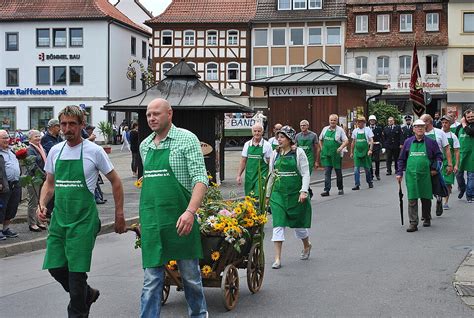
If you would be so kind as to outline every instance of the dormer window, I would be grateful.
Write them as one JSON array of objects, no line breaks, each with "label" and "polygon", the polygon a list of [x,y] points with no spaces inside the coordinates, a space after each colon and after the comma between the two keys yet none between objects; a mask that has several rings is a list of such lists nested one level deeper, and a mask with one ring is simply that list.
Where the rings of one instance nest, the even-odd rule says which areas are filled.
[{"label": "dormer window", "polygon": [[293,0],[293,9],[296,10],[302,10],[307,9],[307,0]]},{"label": "dormer window", "polygon": [[297,10],[316,9],[322,9],[322,4],[323,0],[278,0],[277,7],[278,10]]},{"label": "dormer window", "polygon": [[309,0],[309,9],[322,9],[322,0]]},{"label": "dormer window", "polygon": [[291,10],[291,0],[278,0],[278,10]]}]

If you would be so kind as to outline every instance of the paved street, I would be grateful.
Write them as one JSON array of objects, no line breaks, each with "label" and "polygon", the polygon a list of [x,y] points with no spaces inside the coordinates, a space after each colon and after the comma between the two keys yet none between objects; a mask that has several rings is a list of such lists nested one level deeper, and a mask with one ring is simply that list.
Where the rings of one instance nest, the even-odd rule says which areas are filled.
[{"label": "paved street", "polygon": [[[221,289],[207,287],[205,291],[211,317],[381,317],[472,317],[473,311],[460,300],[452,285],[453,275],[473,244],[473,222],[472,205],[453,198],[451,204],[452,209],[439,217],[434,217],[431,228],[420,227],[419,232],[409,233],[400,225],[397,188],[392,175],[375,183],[375,188],[369,190],[363,183],[361,191],[352,192],[353,177],[344,178],[346,195],[323,198],[316,196],[313,201],[312,253],[309,261],[299,261],[300,245],[289,230],[283,249],[282,269],[272,270],[273,247],[270,238],[271,227],[267,226],[267,237],[265,241],[266,271],[262,290],[253,296],[247,289],[244,270],[241,273],[241,286],[239,303],[234,311],[227,313],[222,304]],[[100,236],[97,241],[89,283],[102,291],[99,301],[92,306],[91,317],[136,317],[139,309],[139,298],[142,281],[140,250],[133,250],[134,234],[128,233],[123,235],[109,234]],[[68,299],[67,295],[48,273],[40,270],[44,252],[41,250],[0,259],[1,275],[0,305],[3,317],[64,317]],[[163,309],[163,317],[186,317],[185,296],[172,289],[167,305]],[[322,191],[321,185],[314,185],[313,190],[317,193]],[[131,206],[132,202],[127,199],[127,204]]]}]

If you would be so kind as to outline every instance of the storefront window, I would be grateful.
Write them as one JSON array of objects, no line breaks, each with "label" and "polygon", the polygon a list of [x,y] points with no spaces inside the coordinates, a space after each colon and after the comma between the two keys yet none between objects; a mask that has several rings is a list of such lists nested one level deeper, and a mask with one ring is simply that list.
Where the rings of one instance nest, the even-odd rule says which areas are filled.
[{"label": "storefront window", "polygon": [[7,130],[10,131],[14,131],[16,128],[16,121],[15,108],[13,107],[2,107],[0,110],[1,129]]},{"label": "storefront window", "polygon": [[44,107],[42,108],[30,108],[30,126],[29,124],[30,129],[36,129],[40,130],[46,127],[49,120],[53,118],[53,107]]}]

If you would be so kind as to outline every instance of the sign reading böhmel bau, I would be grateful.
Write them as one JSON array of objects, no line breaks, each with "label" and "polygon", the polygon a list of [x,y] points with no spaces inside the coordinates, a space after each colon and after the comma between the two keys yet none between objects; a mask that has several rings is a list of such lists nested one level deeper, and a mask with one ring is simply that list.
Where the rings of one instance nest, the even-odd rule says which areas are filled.
[{"label": "sign reading b\u00f6hmel bau", "polygon": [[277,86],[269,87],[269,96],[273,97],[300,96],[337,96],[337,85],[316,85],[314,86]]}]

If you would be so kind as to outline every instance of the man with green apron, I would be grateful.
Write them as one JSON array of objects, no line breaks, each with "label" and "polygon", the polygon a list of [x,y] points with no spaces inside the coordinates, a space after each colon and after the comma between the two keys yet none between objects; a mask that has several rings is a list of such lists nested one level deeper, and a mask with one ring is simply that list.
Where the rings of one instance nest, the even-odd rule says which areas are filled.
[{"label": "man with green apron", "polygon": [[41,221],[46,222],[47,204],[54,194],[54,208],[50,223],[43,269],[48,269],[50,273],[70,295],[70,300],[68,308],[68,317],[88,317],[90,306],[98,299],[99,291],[90,287],[87,283],[87,274],[90,270],[92,253],[95,243],[96,236],[100,230],[100,222],[94,196],[95,185],[100,171],[108,178],[112,185],[115,204],[115,232],[123,234],[126,230],[123,209],[123,190],[121,181],[105,151],[99,146],[81,137],[81,131],[84,126],[83,113],[78,106],[68,106],[59,113],[59,118],[61,129],[65,136],[66,141],[55,145],[50,149],[45,167],[47,174],[41,193],[37,214]]},{"label": "man with green apron", "polygon": [[425,136],[425,123],[421,120],[414,121],[414,131],[415,135],[407,139],[404,144],[398,160],[397,180],[400,184],[403,177],[403,171],[406,170],[406,182],[408,202],[408,213],[410,224],[406,232],[414,232],[418,230],[418,199],[421,199],[422,209],[423,226],[428,228],[431,224],[431,201],[433,196],[431,184],[431,176],[436,174],[438,165],[442,163],[442,154],[436,142]]},{"label": "man with green apron", "polygon": [[357,128],[355,128],[352,134],[352,139],[350,156],[354,159],[354,170],[355,186],[352,190],[360,190],[360,168],[363,167],[365,172],[366,178],[369,188],[373,188],[372,175],[370,171],[372,165],[371,156],[372,156],[373,140],[374,135],[371,129],[365,126],[366,124],[366,120],[364,116],[362,116],[357,119]]},{"label": "man with green apron", "polygon": [[334,168],[336,175],[336,182],[338,189],[338,194],[343,196],[344,192],[343,189],[342,166],[342,159],[344,151],[349,142],[344,129],[338,126],[338,115],[332,113],[329,117],[329,126],[326,126],[322,131],[319,137],[320,159],[320,163],[325,169],[325,175],[324,190],[321,194],[322,197],[328,196],[331,188],[331,179],[332,169]]},{"label": "man with green apron", "polygon": [[242,175],[245,169],[244,191],[246,196],[259,197],[259,189],[263,184],[268,172],[268,163],[272,152],[272,148],[269,142],[263,139],[263,126],[259,123],[254,124],[252,127],[252,132],[253,138],[245,143],[242,152],[242,156],[240,161],[236,180],[239,186],[242,182]]},{"label": "man with green apron", "polygon": [[275,260],[271,267],[277,269],[281,267],[281,253],[283,241],[285,240],[284,231],[286,227],[294,228],[296,238],[301,239],[303,244],[303,248],[300,259],[307,260],[310,255],[311,247],[308,228],[311,228],[311,219],[312,215],[311,206],[308,196],[309,178],[310,180],[309,165],[305,153],[300,147],[294,148],[296,131],[289,126],[284,126],[279,132],[278,138],[280,146],[278,151],[274,151],[270,163],[270,175],[269,183],[266,195],[269,200],[273,218],[273,234],[272,238],[275,248]]},{"label": "man with green apron", "polygon": [[[457,134],[459,138],[460,146],[460,156],[459,171],[456,177],[460,190],[458,197],[461,199],[466,191],[466,198],[468,203],[474,203],[474,109],[468,109],[464,114],[461,123],[461,128],[458,128]],[[464,179],[464,172],[467,172],[467,185]]]},{"label": "man with green apron", "polygon": [[270,137],[268,141],[270,144],[272,148],[272,150],[274,150],[278,147],[279,143],[278,145],[277,135],[278,131],[282,128],[282,124],[278,123],[276,125],[275,123],[273,130],[274,136]]},{"label": "man with green apron", "polygon": [[[312,174],[313,170],[319,166],[319,140],[317,134],[309,130],[309,122],[306,120],[301,120],[300,125],[301,132],[296,135],[296,142],[297,146],[304,150],[307,157],[309,163],[309,167],[310,175]],[[313,195],[312,188],[308,188],[310,199]]]},{"label": "man with green apron", "polygon": [[140,318],[155,318],[160,316],[162,294],[164,283],[164,266],[171,260],[176,260],[183,283],[185,295],[188,305],[188,312],[190,317],[206,317],[207,309],[199,266],[199,259],[203,257],[199,227],[195,215],[207,190],[208,180],[203,156],[198,138],[191,132],[172,125],[173,110],[166,100],[158,98],[151,101],[147,108],[146,114],[148,124],[153,132],[140,144],[140,154],[144,163],[143,183],[141,191],[139,212],[141,231],[142,260],[144,271],[144,282],[141,297],[141,305]]},{"label": "man with green apron", "polygon": [[443,206],[444,211],[450,209],[448,204],[449,196],[452,191],[452,186],[454,183],[455,175],[458,170],[459,156],[459,150],[460,146],[459,141],[456,135],[450,130],[450,126],[452,121],[451,117],[445,115],[441,118],[442,130],[445,134],[448,140],[452,157],[453,172],[449,174],[447,169],[449,165],[447,158],[444,158],[443,163],[442,174],[448,189],[448,195],[445,199]]}]

